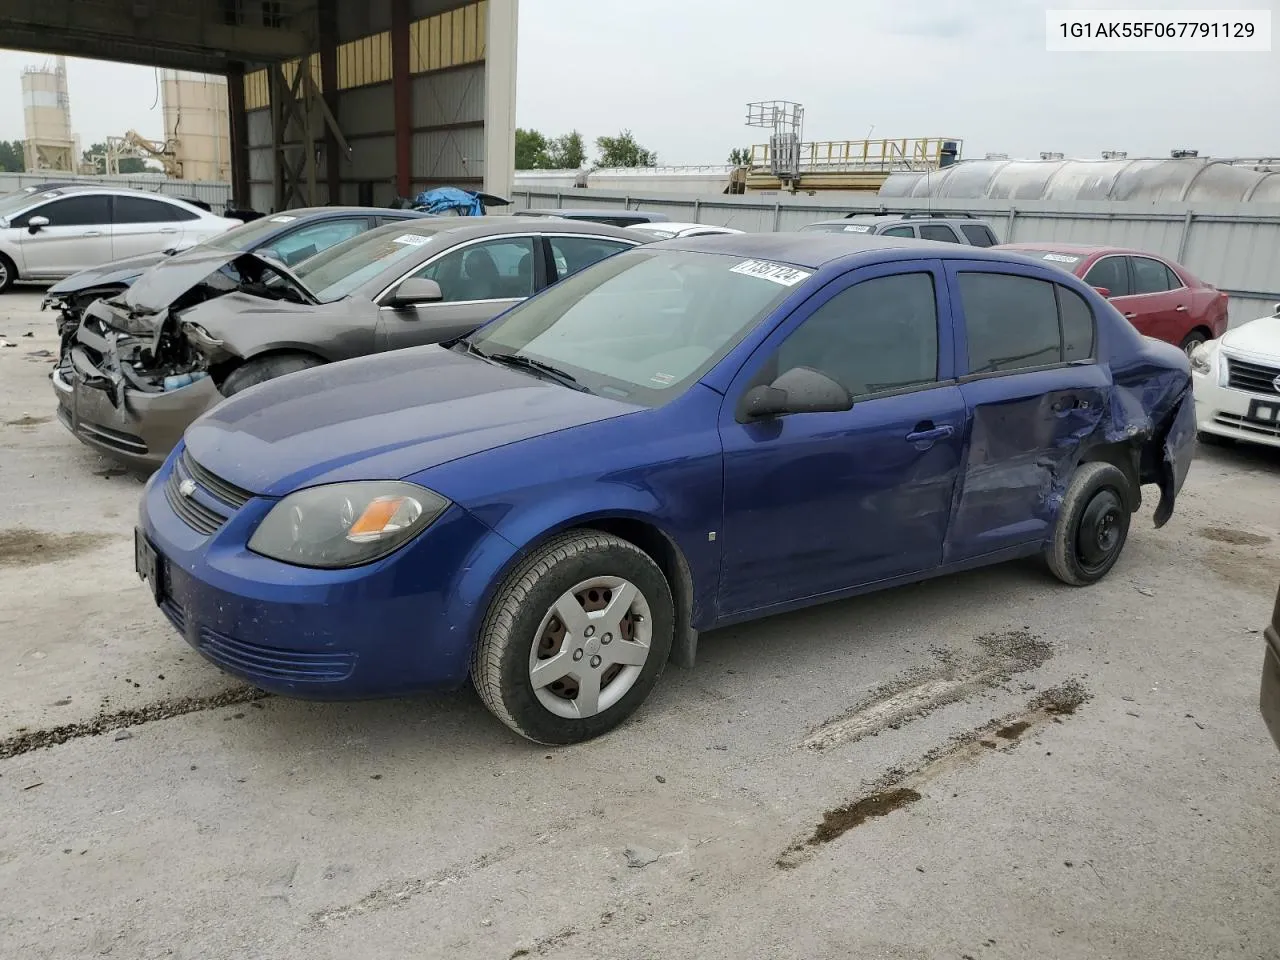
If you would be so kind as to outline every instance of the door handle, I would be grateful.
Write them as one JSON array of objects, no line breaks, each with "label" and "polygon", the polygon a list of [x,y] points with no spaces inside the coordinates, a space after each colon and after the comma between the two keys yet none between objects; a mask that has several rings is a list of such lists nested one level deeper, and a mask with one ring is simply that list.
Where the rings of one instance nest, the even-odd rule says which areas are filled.
[{"label": "door handle", "polygon": [[1125,318],[1131,320],[1135,317],[1135,313],[1130,312],[1126,312],[1124,315]]},{"label": "door handle", "polygon": [[1052,412],[1060,414],[1074,409],[1079,405],[1076,397],[1064,397],[1054,402],[1051,406]]},{"label": "door handle", "polygon": [[87,231],[81,235],[84,237],[98,237],[102,235],[101,231]]},{"label": "door handle", "polygon": [[1186,312],[1187,309],[1185,305],[1179,305],[1174,309],[1179,312]]},{"label": "door handle", "polygon": [[954,428],[948,424],[936,428],[931,422],[927,421],[916,425],[915,430],[904,437],[910,443],[930,442],[948,437],[954,434]]},{"label": "door handle", "polygon": [[163,228],[158,231],[161,234],[175,234],[179,231],[175,228]]}]

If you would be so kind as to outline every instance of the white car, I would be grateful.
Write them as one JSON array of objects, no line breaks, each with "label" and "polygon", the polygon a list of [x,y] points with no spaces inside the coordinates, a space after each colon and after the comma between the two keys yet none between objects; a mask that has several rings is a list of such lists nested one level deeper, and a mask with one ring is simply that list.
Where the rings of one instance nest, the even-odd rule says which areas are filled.
[{"label": "white car", "polygon": [[1221,338],[1202,344],[1191,355],[1197,426],[1199,433],[1280,447],[1280,303],[1274,315],[1257,319],[1227,331]]},{"label": "white car", "polygon": [[0,198],[0,293],[7,289],[17,280],[58,280],[101,264],[138,255],[188,247],[240,225],[241,221],[220,217],[177,199],[139,189],[76,186],[56,188],[36,193],[21,192]]},{"label": "white car", "polygon": [[667,221],[629,225],[625,229],[650,236],[650,242],[669,239],[722,234],[739,234],[743,232],[735,229],[704,224],[668,222]]}]

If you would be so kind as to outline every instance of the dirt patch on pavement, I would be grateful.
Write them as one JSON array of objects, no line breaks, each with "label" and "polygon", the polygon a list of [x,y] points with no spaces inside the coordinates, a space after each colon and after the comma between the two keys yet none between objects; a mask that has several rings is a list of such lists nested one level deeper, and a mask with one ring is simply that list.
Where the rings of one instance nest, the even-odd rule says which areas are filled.
[{"label": "dirt patch on pavement", "polygon": [[935,662],[929,666],[908,672],[880,687],[847,711],[812,729],[801,743],[807,749],[820,750],[854,742],[923,717],[945,706],[1006,682],[1014,675],[1038,668],[1048,661],[1053,653],[1052,645],[1026,630],[1012,630],[982,636],[975,639],[977,650],[938,649],[933,652]]},{"label": "dirt patch on pavement", "polygon": [[90,720],[46,729],[20,732],[0,741],[0,760],[61,744],[79,738],[99,735],[111,731],[206,710],[265,699],[269,694],[256,688],[241,686],[210,696],[196,696],[163,700],[141,707],[100,714]]},{"label": "dirt patch on pavement", "polygon": [[39,564],[55,562],[72,557],[97,547],[111,538],[105,535],[80,533],[66,535],[22,528],[0,530],[0,567]]},{"label": "dirt patch on pavement", "polygon": [[1269,543],[1271,538],[1259,534],[1222,527],[1206,527],[1199,530],[1200,536],[1215,542],[1232,545],[1247,546],[1260,546]]},{"label": "dirt patch on pavement", "polygon": [[19,418],[5,421],[4,425],[7,427],[18,427],[29,428],[49,422],[51,418],[47,416],[43,417],[34,417],[25,415]]},{"label": "dirt patch on pavement", "polygon": [[1032,731],[1074,714],[1091,697],[1079,681],[1073,679],[1042,692],[1030,700],[1022,712],[996,720],[957,736],[942,746],[930,751],[910,770],[896,768],[887,772],[871,787],[871,791],[858,799],[828,811],[809,836],[790,845],[775,861],[780,869],[794,869],[813,856],[817,847],[830,842],[871,819],[883,817],[923,799],[923,788],[939,776],[991,753],[1012,751]]},{"label": "dirt patch on pavement", "polygon": [[1236,586],[1273,597],[1280,578],[1280,559],[1266,555],[1224,547],[1215,547],[1204,558],[1205,565],[1216,575]]}]

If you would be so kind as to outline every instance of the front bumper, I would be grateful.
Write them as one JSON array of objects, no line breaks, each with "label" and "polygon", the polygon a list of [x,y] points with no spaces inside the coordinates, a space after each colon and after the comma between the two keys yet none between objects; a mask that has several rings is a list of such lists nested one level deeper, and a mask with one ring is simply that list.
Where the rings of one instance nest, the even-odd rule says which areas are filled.
[{"label": "front bumper", "polygon": [[236,510],[212,497],[204,484],[192,495],[204,508],[226,516],[220,527],[207,535],[193,528],[169,505],[180,480],[200,477],[175,453],[147,482],[140,509],[139,533],[155,552],[154,563],[159,568],[157,604],[188,643],[218,667],[263,689],[291,697],[340,700],[395,696],[462,685],[468,676],[470,654],[487,606],[489,587],[516,551],[463,509],[453,505],[428,530],[390,557],[366,566],[344,570],[318,570],[292,566],[251,553],[245,545],[254,530],[277,500],[252,496]]},{"label": "front bumper", "polygon": [[1271,622],[1265,631],[1265,648],[1260,697],[1260,707],[1263,718],[1276,745],[1280,748],[1280,595],[1278,595]]},{"label": "front bumper", "polygon": [[223,398],[208,376],[178,390],[152,394],[122,386],[117,388],[118,402],[114,403],[108,389],[89,385],[70,363],[62,363],[54,371],[51,378],[58,401],[58,419],[82,442],[131,466],[149,471],[158,468],[180,440],[187,426]]},{"label": "front bumper", "polygon": [[1280,447],[1280,392],[1266,393],[1247,391],[1219,384],[1219,365],[1226,361],[1220,354],[1209,374],[1193,374],[1196,411],[1196,424],[1198,432],[1231,439]]}]

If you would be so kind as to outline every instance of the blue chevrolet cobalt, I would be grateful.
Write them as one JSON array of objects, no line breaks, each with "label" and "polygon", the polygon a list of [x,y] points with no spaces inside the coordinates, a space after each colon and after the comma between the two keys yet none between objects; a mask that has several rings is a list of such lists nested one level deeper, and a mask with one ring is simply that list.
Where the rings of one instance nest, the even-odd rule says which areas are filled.
[{"label": "blue chevrolet cobalt", "polygon": [[850,235],[744,234],[666,241],[621,253],[568,278],[455,342],[335,363],[248,388],[199,418],[146,487],[136,539],[136,567],[174,627],[213,664],[262,688],[289,696],[341,699],[399,695],[471,682],[500,721],[531,740],[555,745],[582,741],[616,727],[649,696],[669,660],[691,667],[699,631],[946,573],[1037,554],[1068,585],[1099,581],[1117,561],[1144,487],[1157,488],[1156,526],[1168,521],[1194,449],[1194,417],[1188,360],[1179,349],[1141,336],[1103,297],[1073,276],[1018,255],[916,240]]}]

